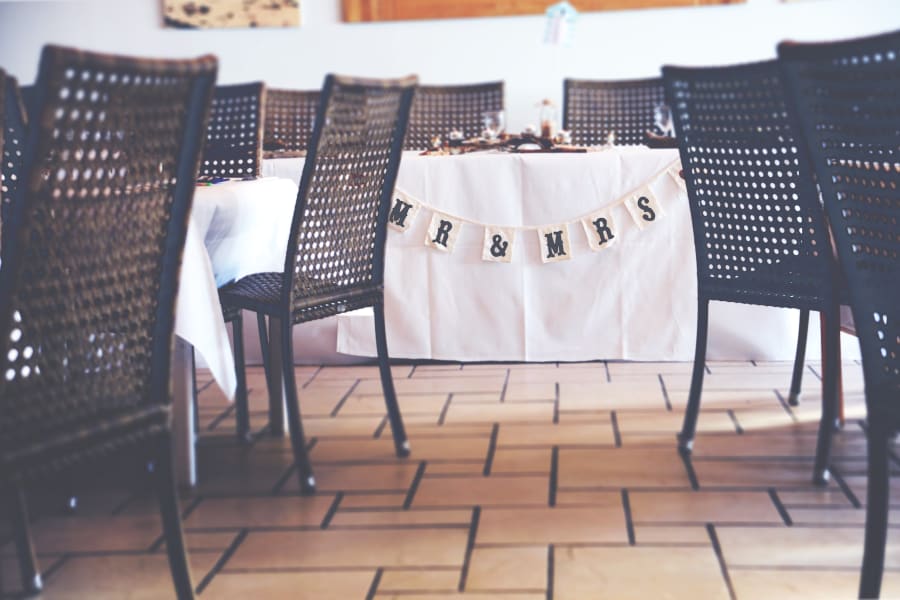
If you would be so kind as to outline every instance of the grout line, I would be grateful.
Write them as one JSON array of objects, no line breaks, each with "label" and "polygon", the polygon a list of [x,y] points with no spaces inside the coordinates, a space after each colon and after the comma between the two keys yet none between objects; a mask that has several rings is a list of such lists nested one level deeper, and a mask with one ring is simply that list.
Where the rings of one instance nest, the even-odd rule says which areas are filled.
[{"label": "grout line", "polygon": [[552,507],[556,506],[557,499],[558,479],[559,449],[559,445],[555,445],[552,447],[551,460],[549,482],[548,501],[548,505]]},{"label": "grout line", "polygon": [[661,388],[665,405],[666,406],[666,410],[671,412],[673,409],[667,390],[662,374],[658,374],[658,378]]},{"label": "grout line", "polygon": [[214,380],[215,379],[209,379],[211,380],[207,382],[200,387],[195,390],[195,392],[198,397],[200,393],[201,393],[207,389],[213,384]]},{"label": "grout line", "polygon": [[756,361],[753,359],[752,359],[748,362],[752,363],[750,364],[755,367],[758,366]]},{"label": "grout line", "polygon": [[778,389],[773,389],[776,397],[782,406],[785,411],[791,418],[794,423],[799,422],[798,418],[792,409],[792,408],[787,402]]},{"label": "grout line", "polygon": [[474,549],[476,537],[480,519],[481,510],[481,506],[475,505],[472,510],[472,517],[468,535],[463,564],[461,570],[458,586],[458,592],[464,592],[472,553]]},{"label": "grout line", "polygon": [[511,369],[507,368],[506,373],[505,379],[502,387],[499,402],[504,404],[507,391],[508,384],[510,377]]},{"label": "grout line", "polygon": [[726,584],[731,600],[736,600],[736,595],[728,570],[716,532],[715,527],[712,523],[707,523],[706,526],[707,532],[719,563],[721,572]]},{"label": "grout line", "polygon": [[629,493],[626,488],[622,488],[621,493],[622,501],[626,524],[626,528],[629,544],[633,547],[636,543],[635,529],[631,510]]},{"label": "grout line", "polygon": [[711,375],[712,373],[711,368],[710,370],[709,364],[705,362],[704,364],[704,368],[707,374]]},{"label": "grout line", "polygon": [[373,433],[373,439],[380,439],[381,436],[389,421],[387,415],[385,415],[379,424],[376,428]]},{"label": "grout line", "polygon": [[611,376],[609,368],[608,361],[603,361],[607,383],[611,383]]},{"label": "grout line", "polygon": [[[235,411],[236,405],[235,403],[232,403],[218,415],[207,425],[206,430],[209,431],[214,431],[216,427],[232,413]],[[252,389],[248,388],[247,390],[248,398]],[[194,417],[199,420],[199,414]]]},{"label": "grout line", "polygon": [[201,495],[199,495],[193,499],[183,511],[181,517],[182,521],[186,520],[195,510],[202,502],[205,498]]},{"label": "grout line", "polygon": [[423,461],[420,462],[407,494],[404,500],[403,507],[404,510],[408,510],[413,502],[415,495],[423,477],[427,466],[427,461]]},{"label": "grout line", "polygon": [[613,409],[610,413],[610,420],[613,430],[615,445],[618,448],[622,447],[622,440],[621,435],[618,424],[617,416],[617,412]]},{"label": "grout line", "polygon": [[307,388],[318,375],[323,371],[324,367],[320,364],[317,369],[313,373],[301,386],[301,390]]},{"label": "grout line", "polygon": [[201,594],[206,588],[212,580],[222,569],[240,545],[247,537],[249,530],[243,527],[235,537],[231,544],[226,549],[211,569],[196,588],[196,593]]},{"label": "grout line", "polygon": [[[58,560],[53,563],[41,573],[42,578],[45,582],[51,578],[63,565],[67,563],[72,556],[68,553],[61,556]],[[3,587],[0,587],[0,594],[2,594]]]},{"label": "grout line", "polygon": [[836,483],[847,498],[853,507],[858,509],[862,508],[861,502],[846,482],[838,470],[834,465],[829,465],[828,469]]},{"label": "grout line", "polygon": [[560,411],[559,407],[560,403],[560,385],[558,381],[555,384],[554,400],[553,419],[553,424],[559,424],[559,415]]},{"label": "grout line", "polygon": [[115,516],[119,515],[134,501],[144,495],[136,492],[127,497],[124,501],[120,502],[111,512],[111,516]]},{"label": "grout line", "polygon": [[444,424],[449,407],[452,400],[455,394],[451,392],[452,393],[448,393],[446,400],[443,406],[436,424],[440,426]]},{"label": "grout line", "polygon": [[372,600],[374,599],[381,581],[384,571],[384,567],[378,567],[376,571],[366,596],[366,600]]},{"label": "grout line", "polygon": [[290,466],[286,470],[278,479],[272,489],[269,495],[278,495],[283,487],[286,483],[289,478],[292,474],[297,465],[296,462],[292,462]]},{"label": "grout line", "polygon": [[807,369],[812,372],[815,377],[820,381],[822,380],[822,376],[817,372],[817,370],[810,365],[807,365]]},{"label": "grout line", "polygon": [[701,488],[691,461],[691,456],[680,452],[679,454],[685,467],[687,475],[691,485],[692,490],[696,491]]},{"label": "grout line", "polygon": [[324,530],[329,527],[334,516],[338,510],[340,504],[344,496],[344,491],[339,491],[335,496],[334,500],[325,515],[320,525],[320,529]]},{"label": "grout line", "polygon": [[555,562],[555,548],[554,544],[549,544],[547,548],[547,563],[546,600],[553,600],[554,594]]},{"label": "grout line", "polygon": [[728,409],[726,412],[733,424],[735,428],[736,433],[740,435],[744,434],[744,430],[740,424],[737,418],[735,413],[733,409]]},{"label": "grout line", "polygon": [[363,379],[356,379],[355,381],[346,393],[342,397],[335,406],[329,416],[333,418],[337,416],[340,410],[362,380]]},{"label": "grout line", "polygon": [[491,473],[492,465],[496,449],[499,430],[499,423],[494,423],[492,429],[490,440],[483,471],[483,476],[488,477]]},{"label": "grout line", "polygon": [[788,510],[781,500],[775,488],[770,488],[768,492],[769,496],[782,519],[785,525],[790,527],[794,524]]},{"label": "grout line", "polygon": [[414,364],[407,377],[407,379],[411,379],[413,376],[413,375],[415,372],[418,365],[416,364]]}]

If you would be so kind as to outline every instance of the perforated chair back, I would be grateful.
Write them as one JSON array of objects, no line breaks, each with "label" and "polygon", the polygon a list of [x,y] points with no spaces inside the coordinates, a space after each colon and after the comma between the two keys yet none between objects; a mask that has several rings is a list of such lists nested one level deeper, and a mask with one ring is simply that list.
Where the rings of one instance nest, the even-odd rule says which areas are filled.
[{"label": "perforated chair back", "polygon": [[563,128],[571,131],[573,143],[588,146],[605,144],[609,133],[613,132],[615,136],[614,145],[639,145],[645,143],[645,131],[655,131],[654,109],[665,101],[662,78],[600,81],[594,80],[564,79],[564,91]]},{"label": "perforated chair back", "polygon": [[308,146],[319,101],[320,90],[308,91],[277,89],[266,89],[265,99],[264,149],[276,155],[280,152],[287,153],[306,151]]},{"label": "perforated chair back", "polygon": [[391,80],[369,80],[328,75],[322,91],[323,97],[302,176],[285,265],[283,292],[292,312],[293,323],[306,321],[374,304],[383,294],[383,263],[388,209],[399,165],[416,77]]},{"label": "perforated chair back", "polygon": [[504,81],[496,81],[476,84],[439,86],[421,85],[417,88],[409,117],[409,127],[404,147],[409,150],[423,150],[431,147],[431,140],[436,136],[446,139],[450,131],[460,130],[467,139],[479,135],[484,129],[483,112],[504,110]]},{"label": "perforated chair back", "polygon": [[2,250],[6,244],[9,215],[13,198],[22,179],[26,128],[26,116],[16,79],[0,72],[0,103],[3,107],[2,124],[0,128],[0,149],[2,149],[2,168],[0,168],[0,225],[0,257],[6,253]]},{"label": "perforated chair back", "polygon": [[244,178],[254,178],[260,176],[263,136],[265,85],[261,82],[244,84],[217,86],[214,94],[206,136],[206,141],[200,171],[201,177]]},{"label": "perforated chair back", "polygon": [[825,44],[779,45],[779,53],[785,85],[814,166],[848,288],[857,334],[860,343],[867,389],[874,390],[900,386],[900,188],[900,32],[860,40]]},{"label": "perforated chair back", "polygon": [[13,199],[8,250],[0,270],[0,351],[0,478],[23,479],[168,430],[169,425],[169,377],[177,283],[207,112],[217,69],[214,56],[186,61],[125,58],[49,46],[42,52],[35,104],[38,116],[29,129],[24,158],[24,175]]},{"label": "perforated chair back", "polygon": [[666,96],[672,111],[690,204],[698,272],[698,290],[701,298],[814,310],[832,303],[834,268],[826,224],[812,177],[812,169],[798,147],[799,143],[788,117],[776,61],[716,68],[663,68]]}]

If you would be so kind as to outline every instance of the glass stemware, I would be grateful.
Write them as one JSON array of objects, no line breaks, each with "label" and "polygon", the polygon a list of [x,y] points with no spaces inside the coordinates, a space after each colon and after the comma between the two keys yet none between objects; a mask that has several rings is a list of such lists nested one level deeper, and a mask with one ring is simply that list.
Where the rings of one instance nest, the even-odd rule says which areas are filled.
[{"label": "glass stemware", "polygon": [[482,113],[483,131],[483,137],[488,140],[495,140],[499,138],[505,130],[505,115],[503,110],[497,110],[495,111],[487,111]]},{"label": "glass stemware", "polygon": [[661,135],[668,137],[674,137],[674,130],[672,114],[670,107],[664,103],[654,106],[654,123],[660,132]]}]

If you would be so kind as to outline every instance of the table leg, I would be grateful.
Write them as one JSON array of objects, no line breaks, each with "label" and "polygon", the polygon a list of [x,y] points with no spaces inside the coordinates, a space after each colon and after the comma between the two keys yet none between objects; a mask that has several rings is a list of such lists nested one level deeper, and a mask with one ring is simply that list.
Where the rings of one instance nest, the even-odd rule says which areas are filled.
[{"label": "table leg", "polygon": [[284,393],[282,360],[282,332],[280,319],[269,316],[268,321],[268,345],[269,367],[267,374],[267,387],[269,398],[269,427],[271,435],[283,436],[287,427],[284,406]]},{"label": "table leg", "polygon": [[197,484],[196,471],[194,421],[196,417],[194,413],[194,396],[193,375],[194,371],[193,350],[191,344],[176,336],[171,368],[173,384],[173,423],[174,457],[176,478],[179,485],[191,487]]}]

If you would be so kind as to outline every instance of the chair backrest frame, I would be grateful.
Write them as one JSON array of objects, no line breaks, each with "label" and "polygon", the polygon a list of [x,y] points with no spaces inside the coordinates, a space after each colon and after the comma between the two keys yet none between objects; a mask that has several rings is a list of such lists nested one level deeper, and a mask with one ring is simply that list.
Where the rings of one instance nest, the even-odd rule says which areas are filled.
[{"label": "chair backrest frame", "polygon": [[817,309],[834,305],[836,270],[824,215],[813,180],[812,167],[799,151],[797,137],[788,119],[775,60],[718,67],[663,67],[663,76],[667,102],[672,110],[681,161],[689,198],[698,271],[698,292],[702,298],[793,308]]},{"label": "chair backrest frame", "polygon": [[[62,435],[85,415],[134,415],[137,422],[150,406],[170,404],[170,360],[174,337],[174,309],[182,255],[210,101],[217,70],[217,59],[210,55],[188,60],[144,59],[89,52],[51,45],[44,48],[34,93],[34,119],[29,127],[24,154],[24,178],[14,196],[10,218],[12,236],[0,275],[0,350],[7,361],[0,379],[0,412],[14,410],[34,395],[57,406],[61,417],[41,426],[47,435]],[[91,256],[70,251],[67,240],[101,239],[103,231],[75,231],[75,224],[96,223],[100,203],[119,217],[104,219],[111,224],[157,204],[160,229],[147,234],[158,255],[134,264],[124,252],[107,254],[117,273],[145,269],[159,275],[148,285],[153,297],[144,299],[151,313],[142,325],[115,316],[116,307],[139,301],[121,289],[121,283],[105,281],[95,287],[78,280],[79,273],[95,272]],[[91,360],[64,346],[66,338],[78,349],[83,349],[90,319],[103,323],[111,337],[123,336],[119,344],[146,334],[144,351],[117,348],[124,354],[100,359],[101,368],[84,370]],[[35,360],[63,359],[41,372],[39,361],[28,371],[43,382],[22,383],[27,378],[11,371],[9,355],[11,332],[33,345]],[[44,325],[34,341],[27,335],[33,314],[62,309],[71,328]],[[10,438],[6,425],[0,437],[0,461],[14,466],[22,441]],[[51,307],[35,291],[47,281],[57,281],[74,295],[55,299]],[[117,382],[134,368],[129,361],[146,365],[139,370],[147,376],[122,392]],[[57,219],[61,237],[58,246],[40,235],[47,219]],[[48,409],[35,408],[19,418],[42,423]],[[162,149],[133,145],[156,134]],[[97,304],[91,317],[73,305],[79,301]],[[84,186],[74,193],[60,192],[54,185]],[[112,396],[112,403],[93,405],[95,395]],[[117,393],[136,400],[118,403]],[[70,146],[83,142],[83,154]],[[157,121],[155,111],[169,111]],[[97,273],[98,277],[118,277],[111,273]],[[92,188],[91,178],[101,182]],[[69,407],[75,415],[64,416]],[[172,95],[181,101],[172,105]]]},{"label": "chair backrest frame", "polygon": [[615,133],[614,145],[638,145],[646,142],[645,132],[654,130],[654,108],[664,102],[663,82],[661,77],[624,80],[591,80],[567,78],[563,84],[563,128],[571,132],[573,143],[588,146],[605,144],[610,131]]},{"label": "chair backrest frame", "polygon": [[[897,104],[900,93],[900,30],[890,33],[863,38],[823,43],[783,43],[778,46],[779,63],[792,118],[796,125],[802,149],[814,167],[848,291],[861,351],[866,390],[900,387],[900,188],[900,111]],[[875,396],[867,393],[868,402]]]},{"label": "chair backrest frame", "polygon": [[2,126],[0,130],[0,152],[2,152],[2,183],[0,183],[0,256],[3,256],[3,248],[8,226],[7,222],[15,190],[22,183],[24,150],[27,127],[27,117],[25,108],[16,79],[8,75],[3,76],[0,70],[0,105],[3,111]]},{"label": "chair backrest frame", "polygon": [[[368,280],[344,282],[327,281],[328,288],[337,285],[350,291],[355,287],[366,289],[382,289],[384,278],[384,258],[388,213],[401,158],[417,77],[411,76],[398,79],[365,79],[328,74],[325,79],[320,97],[314,129],[301,177],[286,255],[282,286],[282,305],[290,312],[305,295],[299,273],[303,268],[298,262],[298,255],[303,261],[309,250],[311,241],[301,242],[304,227],[309,219],[307,212],[317,210],[309,200],[323,170],[319,163],[323,157],[327,158],[332,151],[328,144],[337,137],[332,130],[346,126],[341,120],[347,117],[347,107],[341,106],[335,99],[339,93],[362,93],[378,90],[397,95],[393,121],[390,125],[381,123],[379,127],[390,127],[391,137],[385,170],[375,198],[376,208],[371,244],[371,275]],[[378,127],[365,122],[365,110],[356,111],[355,117],[364,120],[365,130],[359,134],[364,142],[373,131],[377,134]],[[343,173],[345,186],[353,186],[357,173]],[[327,195],[327,189],[315,193]],[[326,164],[324,170],[330,170],[330,165]],[[364,144],[362,150],[369,153]],[[335,260],[343,258],[339,254]]]},{"label": "chair backrest frame", "polygon": [[417,87],[410,112],[409,125],[404,146],[406,150],[424,150],[430,148],[432,138],[438,136],[444,139],[453,130],[460,130],[466,138],[480,135],[484,127],[483,112],[504,110],[504,84],[502,80],[479,83],[456,85],[421,85]]},{"label": "chair backrest frame", "polygon": [[206,141],[200,171],[201,177],[244,178],[255,178],[260,175],[263,146],[263,130],[265,119],[265,85],[262,81],[244,84],[220,85],[215,88],[206,135]]},{"label": "chair backrest frame", "polygon": [[265,94],[264,151],[269,144],[280,144],[284,147],[271,149],[272,154],[303,152],[307,150],[319,102],[320,90],[295,90],[267,88]]}]

